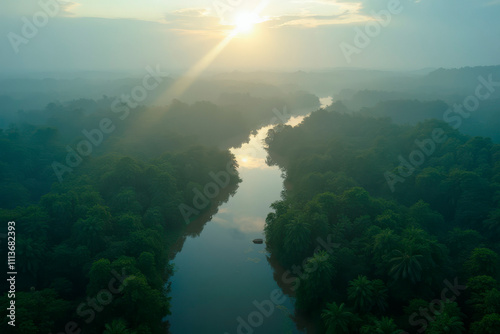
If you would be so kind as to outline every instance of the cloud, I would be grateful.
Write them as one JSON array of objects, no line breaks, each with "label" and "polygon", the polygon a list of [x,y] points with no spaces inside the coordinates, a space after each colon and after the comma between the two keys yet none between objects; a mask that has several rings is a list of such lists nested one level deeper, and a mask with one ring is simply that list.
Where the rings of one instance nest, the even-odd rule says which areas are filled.
[{"label": "cloud", "polygon": [[[36,13],[42,11],[43,9],[38,1],[34,1],[2,0],[0,3],[0,16],[15,17],[32,17]],[[55,2],[47,1],[42,2],[45,4],[52,10],[54,4],[58,4],[59,8],[57,10],[57,16],[62,16],[64,17],[73,16],[73,9],[80,5],[79,3],[71,1],[54,1]]]},{"label": "cloud", "polygon": [[211,16],[208,9],[202,8],[187,8],[184,9],[173,11],[166,14],[164,18],[164,23],[171,27],[171,31],[177,32],[182,34],[201,35],[209,35],[207,36],[219,35],[223,30],[219,23],[218,18]]},{"label": "cloud", "polygon": [[235,218],[234,223],[238,225],[238,229],[243,232],[245,233],[249,233],[258,232],[263,230],[265,225],[265,219],[261,217],[237,217],[239,218]]},{"label": "cloud", "polygon": [[[353,14],[358,13],[365,7],[365,5],[362,0],[302,0],[297,0],[293,3],[304,5],[312,4],[306,9],[316,8],[320,8],[322,9],[327,6],[332,7],[338,12],[349,12]],[[370,3],[371,3],[375,0],[371,0]]]},{"label": "cloud", "polygon": [[241,233],[251,233],[258,232],[262,231],[265,225],[265,219],[261,217],[253,217],[249,216],[237,217],[233,217],[231,216],[226,219],[220,217],[220,215],[216,215],[211,221],[215,223],[224,227],[229,228],[235,229]]},{"label": "cloud", "polygon": [[59,6],[60,4],[61,8],[59,12],[59,16],[70,17],[76,16],[74,11],[77,7],[81,6],[81,4],[77,2],[71,1],[59,1]]},{"label": "cloud", "polygon": [[75,16],[74,12],[72,11],[81,5],[80,3],[68,1],[59,1],[61,8],[59,16],[71,17]]},{"label": "cloud", "polygon": [[[297,0],[292,2],[300,7],[294,14],[289,10],[272,17],[265,17],[264,21],[266,26],[271,28],[290,27],[315,28],[321,26],[349,24],[366,22],[374,19],[366,12],[368,0]],[[220,17],[214,15],[213,10],[205,8],[187,8],[167,13],[165,16],[165,23],[172,26],[172,31],[181,33],[183,34],[220,36],[233,28],[225,19],[221,21]],[[373,1],[387,6],[387,0],[371,0]]]},{"label": "cloud", "polygon": [[272,20],[272,27],[278,27],[293,26],[307,28],[314,28],[322,26],[348,24],[365,22],[373,19],[363,13],[364,4],[358,0],[353,1],[345,0],[298,0],[293,3],[301,5],[300,13],[284,15],[276,17]]},{"label": "cloud", "polygon": [[358,14],[343,14],[339,15],[323,16],[314,15],[292,16],[285,16],[275,20],[276,24],[275,26],[281,27],[288,26],[298,26],[306,28],[315,28],[320,26],[348,24],[364,22],[369,21],[374,19],[370,17]]}]

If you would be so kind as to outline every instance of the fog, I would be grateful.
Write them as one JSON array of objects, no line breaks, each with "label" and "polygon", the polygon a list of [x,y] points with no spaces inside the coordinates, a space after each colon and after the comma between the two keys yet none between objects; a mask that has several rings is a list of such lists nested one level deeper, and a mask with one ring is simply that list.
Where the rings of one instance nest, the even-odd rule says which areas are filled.
[{"label": "fog", "polygon": [[366,334],[450,333],[495,334],[500,326],[500,47],[499,0],[390,0],[218,1],[6,0],[0,4],[0,158],[0,253],[7,278],[0,283],[0,333],[181,334],[251,333]]}]

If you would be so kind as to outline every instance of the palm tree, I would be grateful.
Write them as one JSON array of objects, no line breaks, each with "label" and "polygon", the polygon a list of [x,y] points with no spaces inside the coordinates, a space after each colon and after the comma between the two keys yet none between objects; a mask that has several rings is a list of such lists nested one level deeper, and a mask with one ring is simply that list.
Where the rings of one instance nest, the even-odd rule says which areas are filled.
[{"label": "palm tree", "polygon": [[407,251],[394,250],[392,255],[394,256],[388,262],[393,264],[389,272],[392,276],[394,280],[406,279],[409,278],[413,284],[421,280],[422,268],[420,262],[423,256],[418,254],[412,254],[411,249],[409,252]]},{"label": "palm tree", "polygon": [[30,274],[36,279],[39,268],[45,257],[46,251],[45,242],[38,240],[34,240],[31,238],[19,238],[17,246],[17,254],[19,257],[19,261],[17,261],[22,271]]},{"label": "palm tree", "polygon": [[94,253],[100,250],[103,245],[103,241],[102,237],[105,223],[101,219],[94,217],[90,217],[86,219],[81,219],[74,225],[73,232],[75,236],[77,241],[81,244],[86,246]]},{"label": "palm tree", "polygon": [[374,294],[372,282],[365,276],[359,275],[358,278],[353,280],[349,282],[348,295],[348,299],[354,302],[354,306],[358,311],[363,312],[369,312],[373,304],[373,298]]},{"label": "palm tree", "polygon": [[331,262],[329,255],[326,251],[321,251],[314,254],[313,257],[309,258],[306,263],[305,270],[306,275],[299,285],[297,291],[297,307],[300,308],[309,309],[318,305],[322,305],[330,297],[332,290],[332,286],[331,282],[335,272],[335,270]]},{"label": "palm tree", "polygon": [[389,253],[393,249],[398,245],[400,237],[396,234],[395,234],[393,230],[389,229],[384,229],[374,237],[373,252],[377,260],[381,259]]},{"label": "palm tree", "polygon": [[133,334],[127,327],[126,323],[123,319],[119,318],[121,319],[114,319],[112,322],[105,325],[105,329],[103,333],[104,334]]},{"label": "palm tree", "polygon": [[321,317],[327,329],[327,334],[340,334],[349,333],[350,324],[351,325],[355,318],[354,314],[346,310],[344,303],[339,305],[335,302],[327,303],[327,308],[322,311]]},{"label": "palm tree", "polygon": [[297,220],[292,220],[291,222],[285,225],[285,230],[284,247],[286,254],[286,259],[292,263],[296,263],[300,261],[306,257],[307,251],[311,246],[311,226],[307,223]]},{"label": "palm tree", "polygon": [[376,320],[374,326],[374,332],[378,334],[398,334],[402,332],[402,331],[398,329],[393,319],[387,317],[383,317],[379,320]]},{"label": "palm tree", "polygon": [[383,281],[379,279],[372,281],[373,293],[373,302],[372,300],[373,305],[376,309],[378,311],[381,313],[385,312],[388,306],[387,301],[387,289]]},{"label": "palm tree", "polygon": [[461,334],[465,332],[464,325],[459,316],[453,316],[447,315],[449,314],[445,312],[439,315],[438,315],[434,322],[432,322],[428,330],[428,334]]}]

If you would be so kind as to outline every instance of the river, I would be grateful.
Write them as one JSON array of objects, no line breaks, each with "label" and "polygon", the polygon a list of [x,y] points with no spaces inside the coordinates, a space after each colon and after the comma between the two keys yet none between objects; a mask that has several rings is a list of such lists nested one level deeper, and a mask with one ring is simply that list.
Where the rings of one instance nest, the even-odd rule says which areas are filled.
[{"label": "river", "polygon": [[[239,164],[239,175],[242,180],[235,195],[218,208],[217,212],[204,227],[199,235],[189,236],[183,241],[182,250],[176,254],[173,260],[176,270],[171,279],[171,309],[172,315],[168,317],[173,334],[294,333],[301,333],[291,317],[294,313],[293,300],[283,294],[273,276],[274,270],[267,259],[269,255],[265,248],[265,244],[253,244],[252,240],[258,238],[265,239],[263,230],[267,214],[271,211],[270,204],[280,199],[283,183],[280,170],[276,166],[270,167],[265,163],[266,154],[262,142],[271,126],[265,126],[250,137],[250,141],[239,148],[231,149]],[[293,117],[286,123],[293,126],[299,124],[303,117]],[[322,98],[321,103],[325,106],[331,103],[331,98]]]}]

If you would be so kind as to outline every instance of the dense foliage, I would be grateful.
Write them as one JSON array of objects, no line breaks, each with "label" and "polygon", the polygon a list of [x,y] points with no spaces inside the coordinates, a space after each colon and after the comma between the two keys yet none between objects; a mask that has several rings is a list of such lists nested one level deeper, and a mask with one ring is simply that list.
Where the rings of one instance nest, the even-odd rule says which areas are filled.
[{"label": "dense foliage", "polygon": [[[316,320],[323,333],[414,333],[426,331],[434,333],[495,333],[500,317],[499,270],[500,204],[500,147],[487,138],[465,136],[442,121],[431,120],[412,126],[395,125],[388,120],[321,110],[311,114],[298,127],[278,126],[269,131],[267,142],[270,162],[281,167],[286,178],[282,200],[273,204],[274,211],[268,215],[265,229],[268,248],[280,263],[291,269],[296,279],[293,285],[297,309]],[[423,150],[418,144],[431,137],[434,130],[441,128],[443,143],[428,144],[424,162],[412,167],[401,167],[401,156],[408,162],[414,150]],[[389,175],[399,177],[391,192]]]},{"label": "dense foliage", "polygon": [[[26,124],[18,124],[0,132],[0,219],[5,222],[16,221],[16,261],[19,273],[16,283],[16,328],[19,333],[58,333],[62,332],[103,333],[164,333],[169,324],[161,321],[170,311],[168,279],[173,269],[169,262],[169,247],[181,234],[187,222],[179,209],[181,204],[192,205],[195,188],[200,190],[213,179],[211,173],[234,171],[237,166],[233,156],[227,150],[201,145],[196,138],[176,147],[169,146],[172,142],[165,138],[163,130],[153,127],[149,128],[149,141],[134,136],[124,141],[119,130],[116,137],[96,145],[97,150],[64,175],[62,181],[58,183],[53,162],[66,164],[68,151],[63,148],[69,143],[75,152],[82,137],[77,133],[76,139],[66,142],[78,126],[88,130],[92,123],[110,115],[104,110],[72,119],[64,108],[51,116],[51,122],[66,129],[60,133],[56,127],[39,127]],[[218,196],[209,199],[211,204],[199,209],[198,214],[211,210],[227,199],[240,180],[235,171],[228,174],[228,184],[221,188]],[[8,316],[0,320],[0,331],[7,334],[11,329]],[[218,128],[219,137],[232,138],[234,129]],[[10,300],[5,293],[0,299],[0,307],[7,309]],[[170,130],[168,139],[181,141],[181,135]],[[204,104],[188,107],[203,113]],[[213,116],[214,126],[226,116]],[[10,290],[5,280],[1,284],[3,292]],[[141,126],[137,125],[126,127],[133,132]],[[5,243],[1,254],[7,258]],[[196,120],[191,113],[182,116]],[[142,121],[146,121],[143,110]],[[134,154],[136,150],[145,154]],[[58,107],[47,106],[51,110]]]}]

